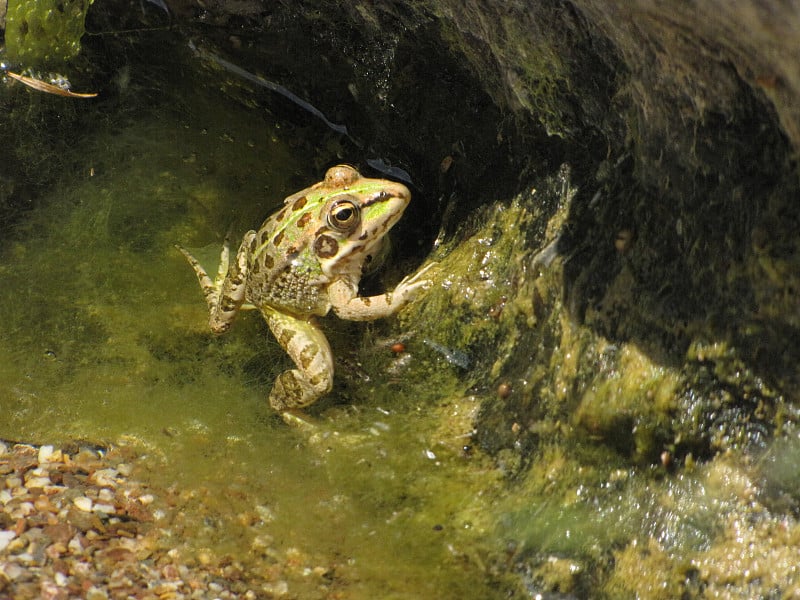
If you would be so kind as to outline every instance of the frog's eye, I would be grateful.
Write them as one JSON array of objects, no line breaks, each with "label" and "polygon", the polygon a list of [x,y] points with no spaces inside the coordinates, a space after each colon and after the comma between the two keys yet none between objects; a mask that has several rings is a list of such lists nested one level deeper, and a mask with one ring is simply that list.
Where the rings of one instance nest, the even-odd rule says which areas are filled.
[{"label": "frog's eye", "polygon": [[340,199],[333,203],[329,211],[327,218],[328,225],[333,229],[337,231],[346,233],[354,230],[358,225],[360,221],[360,211],[358,205],[350,199]]}]

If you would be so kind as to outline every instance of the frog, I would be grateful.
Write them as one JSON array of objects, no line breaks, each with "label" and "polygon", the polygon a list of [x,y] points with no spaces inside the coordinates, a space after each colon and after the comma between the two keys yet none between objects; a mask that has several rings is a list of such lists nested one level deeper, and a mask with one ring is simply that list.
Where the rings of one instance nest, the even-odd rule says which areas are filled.
[{"label": "frog", "polygon": [[210,330],[217,335],[228,332],[240,310],[259,310],[275,338],[294,363],[295,368],[283,371],[276,378],[269,395],[269,404],[290,425],[305,427],[312,425],[304,410],[332,390],[335,363],[329,343],[318,321],[332,310],[340,318],[352,321],[368,321],[393,315],[432,284],[426,273],[436,263],[431,263],[400,281],[393,290],[375,296],[359,296],[359,286],[362,276],[380,253],[387,240],[387,233],[401,217],[412,196],[404,184],[384,179],[363,177],[355,167],[342,164],[327,169],[323,180],[285,198],[283,205],[265,220],[259,229],[246,232],[235,256],[231,256],[229,240],[225,240],[221,251],[219,268],[213,280],[196,258],[183,246],[175,245],[194,270],[208,306]]}]

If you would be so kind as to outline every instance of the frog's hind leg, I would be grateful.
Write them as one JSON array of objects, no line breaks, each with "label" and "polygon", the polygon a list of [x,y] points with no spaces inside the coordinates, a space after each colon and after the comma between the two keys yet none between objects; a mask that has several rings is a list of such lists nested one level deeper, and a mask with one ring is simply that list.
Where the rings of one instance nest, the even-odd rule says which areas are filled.
[{"label": "frog's hind leg", "polygon": [[293,360],[297,368],[284,371],[277,377],[269,397],[269,402],[273,409],[279,412],[286,422],[295,426],[308,423],[299,410],[313,403],[331,390],[333,379],[333,363],[330,347],[323,333],[312,320],[299,318],[264,308],[262,313],[276,339]]},{"label": "frog's hind leg", "polygon": [[220,263],[216,277],[213,281],[199,262],[185,249],[177,244],[176,247],[184,256],[193,268],[197,276],[209,309],[209,325],[213,333],[225,333],[230,327],[239,309],[244,302],[248,269],[247,265],[253,241],[256,235],[254,231],[250,231],[245,236],[237,252],[234,262],[230,264],[230,253],[228,240],[225,241],[220,258]]}]

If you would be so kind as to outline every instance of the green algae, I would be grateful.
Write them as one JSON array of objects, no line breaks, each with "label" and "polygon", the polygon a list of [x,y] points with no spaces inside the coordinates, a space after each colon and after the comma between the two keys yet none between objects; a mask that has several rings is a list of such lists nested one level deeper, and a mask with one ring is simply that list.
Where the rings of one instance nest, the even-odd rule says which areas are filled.
[{"label": "green algae", "polygon": [[[467,472],[462,456],[438,446],[431,416],[396,409],[392,401],[404,392],[391,388],[371,391],[370,400],[344,415],[328,402],[313,410],[321,419],[321,442],[314,444],[284,426],[266,404],[266,394],[285,357],[257,314],[242,314],[231,334],[216,339],[207,331],[206,309],[194,275],[172,243],[218,248],[229,227],[239,232],[260,222],[287,194],[321,175],[298,166],[300,148],[289,149],[281,131],[259,122],[253,113],[229,106],[221,119],[220,98],[199,96],[180,113],[164,111],[97,135],[74,148],[77,171],[59,176],[59,185],[37,203],[3,240],[1,265],[5,291],[0,297],[6,328],[0,347],[0,438],[60,444],[78,440],[129,447],[143,457],[141,478],[183,510],[163,533],[163,544],[173,545],[187,561],[233,556],[249,568],[263,570],[276,560],[334,569],[334,575],[299,576],[289,584],[292,592],[307,598],[322,597],[331,586],[342,586],[352,598],[467,597],[479,589],[481,597],[502,597],[502,574],[489,576],[475,543],[477,525],[455,513],[484,514],[488,497],[476,493],[487,477]],[[334,346],[344,350],[355,338],[344,330]],[[351,388],[346,369],[340,369],[345,389]],[[345,422],[334,430],[335,417]]]},{"label": "green algae", "polygon": [[84,23],[87,11],[93,0],[21,0],[10,2],[6,13],[5,34],[5,45],[8,59],[16,63],[20,63],[27,67],[38,67],[44,65],[59,65],[75,57],[80,50],[80,42],[85,30]]},{"label": "green algae", "polygon": [[[730,578],[737,561],[718,571],[707,567],[721,556],[732,522],[750,515],[764,534],[786,517],[752,501],[757,489],[747,453],[736,452],[762,445],[772,422],[791,432],[792,410],[743,362],[735,340],[708,342],[698,335],[688,349],[685,364],[659,360],[660,355],[630,342],[613,341],[565,316],[562,265],[571,258],[558,252],[558,238],[573,226],[569,221],[575,190],[569,185],[568,170],[557,175],[538,182],[536,190],[519,193],[510,203],[485,206],[462,225],[457,244],[445,244],[433,253],[438,262],[433,290],[401,314],[407,357],[393,384],[423,405],[426,385],[441,394],[434,406],[444,422],[437,432],[453,457],[458,453],[456,440],[489,452],[503,480],[493,504],[494,523],[478,520],[492,538],[506,540],[509,559],[532,590],[557,593],[598,594],[602,597],[671,597],[676,593],[696,593],[700,587],[749,594],[756,584],[746,578]],[[781,566],[770,585],[789,590],[795,585],[789,564],[793,552],[775,552]],[[437,339],[444,347],[465,352],[474,361],[466,370],[420,341]],[[784,459],[771,462],[774,481],[792,494]],[[649,565],[648,575],[632,578],[631,571],[640,559]],[[750,541],[772,553],[770,539],[754,533]],[[694,459],[721,450],[728,452],[699,466]],[[372,363],[400,363],[404,358],[381,359],[372,351]],[[503,561],[496,541],[488,561]],[[609,293],[625,297],[630,281]]]}]

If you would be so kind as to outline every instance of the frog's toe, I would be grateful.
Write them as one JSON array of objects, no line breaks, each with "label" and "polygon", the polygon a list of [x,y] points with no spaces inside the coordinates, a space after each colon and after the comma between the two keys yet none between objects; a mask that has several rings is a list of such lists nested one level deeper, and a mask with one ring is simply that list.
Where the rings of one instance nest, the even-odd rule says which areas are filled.
[{"label": "frog's toe", "polygon": [[412,285],[421,285],[426,288],[432,286],[432,281],[428,279],[422,279],[428,272],[439,263],[431,262],[413,274],[405,278],[401,284]]},{"label": "frog's toe", "polygon": [[318,434],[319,426],[313,419],[303,412],[297,409],[282,410],[280,414],[285,423],[291,427],[310,435],[314,435]]}]

